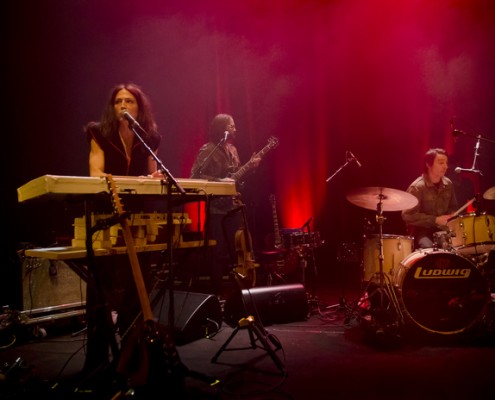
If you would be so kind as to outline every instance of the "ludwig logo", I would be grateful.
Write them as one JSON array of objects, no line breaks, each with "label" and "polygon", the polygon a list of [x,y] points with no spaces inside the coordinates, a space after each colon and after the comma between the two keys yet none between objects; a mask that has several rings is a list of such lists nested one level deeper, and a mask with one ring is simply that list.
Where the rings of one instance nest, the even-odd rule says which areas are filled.
[{"label": "ludwig logo", "polygon": [[471,271],[469,268],[433,268],[425,269],[418,267],[413,275],[417,279],[426,279],[449,278],[460,278],[462,279],[469,278]]}]

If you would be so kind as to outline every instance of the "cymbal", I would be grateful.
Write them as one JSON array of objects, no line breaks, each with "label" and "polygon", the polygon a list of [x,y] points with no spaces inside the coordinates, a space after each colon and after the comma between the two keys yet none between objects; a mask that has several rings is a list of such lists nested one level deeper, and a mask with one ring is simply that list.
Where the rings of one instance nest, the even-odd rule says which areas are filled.
[{"label": "cymbal", "polygon": [[378,210],[378,205],[381,201],[382,206],[381,207],[382,211],[397,211],[406,210],[412,208],[418,204],[418,199],[410,193],[395,189],[379,187],[363,187],[351,191],[345,196],[349,201],[357,206],[372,210]]},{"label": "cymbal", "polygon": [[495,186],[493,186],[485,191],[483,195],[483,198],[487,200],[495,200]]}]

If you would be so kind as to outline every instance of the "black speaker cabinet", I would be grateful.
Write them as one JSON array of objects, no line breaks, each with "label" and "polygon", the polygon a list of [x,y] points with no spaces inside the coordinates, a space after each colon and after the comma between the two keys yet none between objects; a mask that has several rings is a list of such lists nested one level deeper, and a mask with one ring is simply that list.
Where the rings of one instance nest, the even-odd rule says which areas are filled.
[{"label": "black speaker cabinet", "polygon": [[[183,345],[199,339],[204,338],[216,332],[220,329],[222,322],[222,312],[220,302],[215,295],[181,291],[174,290],[174,340],[177,345]],[[161,324],[169,326],[169,306],[170,302],[169,291],[165,290],[163,296],[161,293],[153,299],[154,311],[156,317]]]},{"label": "black speaker cabinet", "polygon": [[285,323],[306,320],[308,312],[308,307],[306,291],[302,284],[286,284],[282,285],[277,285],[247,289],[242,290],[242,298],[240,292],[233,295],[226,301],[224,311],[224,318],[227,323],[233,326],[237,325],[238,321],[242,318],[252,315],[255,319],[259,318],[264,325],[280,323]]}]

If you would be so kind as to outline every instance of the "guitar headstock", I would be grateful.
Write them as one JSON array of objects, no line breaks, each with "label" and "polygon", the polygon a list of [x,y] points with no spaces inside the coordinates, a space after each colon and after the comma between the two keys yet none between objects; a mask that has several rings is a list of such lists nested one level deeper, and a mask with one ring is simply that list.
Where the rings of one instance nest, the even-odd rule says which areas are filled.
[{"label": "guitar headstock", "polygon": [[268,140],[268,145],[270,148],[274,148],[278,146],[279,142],[279,139],[277,137],[271,136]]},{"label": "guitar headstock", "polygon": [[122,203],[118,194],[117,186],[116,185],[112,175],[107,173],[106,177],[107,185],[111,195],[112,203],[115,213],[120,216],[124,215],[125,213]]}]

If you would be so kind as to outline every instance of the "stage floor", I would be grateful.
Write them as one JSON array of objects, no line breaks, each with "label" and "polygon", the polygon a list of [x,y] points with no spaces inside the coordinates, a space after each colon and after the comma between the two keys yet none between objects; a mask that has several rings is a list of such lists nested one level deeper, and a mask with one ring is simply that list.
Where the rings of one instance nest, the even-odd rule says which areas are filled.
[{"label": "stage floor", "polygon": [[[362,293],[356,287],[346,288],[330,283],[321,282],[308,293],[308,317],[301,320],[263,325],[255,316],[253,323],[234,332],[236,327],[223,322],[218,332],[176,347],[183,370],[173,379],[184,384],[178,388],[166,377],[153,387],[156,398],[191,399],[353,399],[361,397],[368,399],[477,399],[492,397],[495,392],[495,335],[490,315],[484,315],[467,334],[434,334],[410,325],[398,330],[390,329],[380,330],[360,318],[366,314],[356,313],[356,305]],[[45,336],[35,337],[29,329],[14,330],[16,342],[10,343],[6,330],[2,334],[0,395],[5,399],[51,398],[58,399],[112,399],[123,388],[115,383],[115,371],[111,368],[97,372],[91,377],[81,373],[85,357],[86,335],[83,324],[77,318],[43,327]],[[143,388],[131,397],[138,398],[150,398]],[[255,333],[255,348],[251,348],[250,331]],[[219,352],[233,334],[232,340],[223,351]],[[266,339],[269,347],[262,345]]]}]

